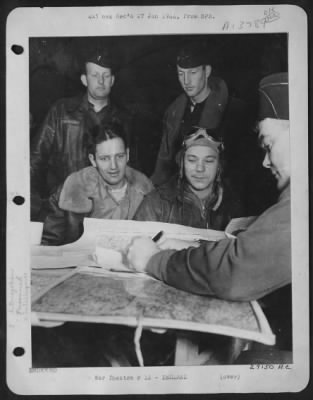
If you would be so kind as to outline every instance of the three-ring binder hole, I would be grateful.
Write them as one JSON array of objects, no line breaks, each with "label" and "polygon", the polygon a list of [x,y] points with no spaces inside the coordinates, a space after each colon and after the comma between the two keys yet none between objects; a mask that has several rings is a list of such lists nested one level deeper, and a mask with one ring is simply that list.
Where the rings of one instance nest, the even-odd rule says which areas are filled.
[{"label": "three-ring binder hole", "polygon": [[17,348],[14,348],[13,352],[14,356],[19,357],[24,355],[25,353],[25,352],[24,348],[20,347],[15,347]]},{"label": "three-ring binder hole", "polygon": [[13,198],[13,202],[17,205],[22,205],[25,201],[24,197],[22,196],[18,196],[20,195],[16,196]]},{"label": "three-ring binder hole", "polygon": [[13,45],[12,44],[11,49],[16,55],[19,55],[23,53],[24,52],[24,48],[22,46],[18,45]]}]

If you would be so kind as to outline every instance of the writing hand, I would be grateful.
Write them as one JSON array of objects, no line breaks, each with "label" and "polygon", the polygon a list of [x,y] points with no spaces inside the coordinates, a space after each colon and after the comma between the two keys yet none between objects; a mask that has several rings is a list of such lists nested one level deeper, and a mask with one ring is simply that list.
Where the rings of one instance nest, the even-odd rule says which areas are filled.
[{"label": "writing hand", "polygon": [[151,239],[147,237],[135,237],[132,241],[128,248],[127,255],[128,262],[130,267],[138,272],[145,272],[148,262],[152,256],[160,251],[160,249],[156,243]]}]

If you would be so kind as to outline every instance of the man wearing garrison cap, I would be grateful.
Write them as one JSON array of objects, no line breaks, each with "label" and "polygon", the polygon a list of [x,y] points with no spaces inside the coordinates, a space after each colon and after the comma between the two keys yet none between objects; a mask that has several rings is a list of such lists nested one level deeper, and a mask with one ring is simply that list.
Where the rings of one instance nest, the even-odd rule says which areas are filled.
[{"label": "man wearing garrison cap", "polygon": [[135,270],[145,272],[177,288],[196,294],[214,296],[224,299],[240,301],[260,300],[272,328],[277,338],[276,342],[281,354],[281,350],[287,351],[291,350],[291,237],[290,214],[290,180],[289,135],[288,76],[284,72],[266,77],[259,84],[259,142],[265,153],[263,166],[270,169],[277,182],[277,188],[280,194],[277,203],[268,209],[251,223],[246,230],[239,232],[236,238],[226,238],[216,243],[209,242],[203,243],[197,247],[191,247],[178,251],[170,249],[174,247],[169,238],[159,245],[146,238],[136,238],[128,250],[128,258],[131,265]]},{"label": "man wearing garrison cap", "polygon": [[85,94],[76,97],[60,99],[50,109],[32,144],[31,153],[31,216],[33,220],[44,220],[47,211],[46,207],[48,198],[65,179],[68,175],[89,165],[89,161],[86,147],[87,137],[94,127],[104,123],[115,121],[123,124],[128,140],[130,135],[130,122],[127,114],[110,101],[111,89],[114,83],[113,59],[108,49],[91,47],[83,58],[81,77],[81,82],[86,88]]},{"label": "man wearing garrison cap", "polygon": [[166,111],[163,122],[163,134],[155,169],[152,177],[153,183],[157,186],[165,182],[173,175],[177,172],[177,166],[175,162],[175,156],[177,152],[181,147],[183,141],[183,137],[195,126],[199,126],[205,129],[211,130],[219,128],[223,139],[227,141],[227,132],[232,131],[240,132],[244,129],[243,125],[247,119],[244,114],[245,108],[242,102],[230,96],[228,90],[226,83],[220,78],[212,75],[212,54],[203,43],[189,42],[180,48],[176,60],[178,79],[184,92],[176,98]]}]

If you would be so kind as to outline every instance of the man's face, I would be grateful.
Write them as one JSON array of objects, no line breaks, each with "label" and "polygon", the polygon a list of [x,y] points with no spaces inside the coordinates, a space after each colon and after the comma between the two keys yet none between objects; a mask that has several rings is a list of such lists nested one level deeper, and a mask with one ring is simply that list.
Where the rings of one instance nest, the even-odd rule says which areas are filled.
[{"label": "man's face", "polygon": [[103,100],[108,98],[111,91],[111,87],[113,86],[114,80],[114,76],[113,76],[110,68],[106,68],[90,62],[86,63],[86,74],[81,75],[81,80],[83,84],[87,87],[88,98],[92,101],[93,100]]},{"label": "man's face", "polygon": [[259,139],[261,147],[265,150],[265,156],[263,162],[263,166],[270,169],[277,182],[277,188],[281,191],[289,185],[290,181],[290,156],[289,121],[266,118],[259,123]]},{"label": "man's face", "polygon": [[200,66],[192,68],[182,68],[177,66],[178,79],[183,89],[187,95],[191,98],[196,101],[199,99],[202,100],[201,96],[205,94],[207,90],[207,80],[211,72],[211,66]]},{"label": "man's face", "polygon": [[184,169],[185,177],[187,181],[193,190],[201,197],[201,193],[205,195],[210,193],[212,189],[218,170],[219,164],[219,156],[216,151],[209,147],[205,146],[199,146],[195,145],[187,149],[184,156]]},{"label": "man's face", "polygon": [[116,188],[120,188],[124,185],[125,177],[126,166],[129,158],[129,151],[125,147],[123,140],[119,138],[115,138],[104,141],[96,146],[95,157],[93,154],[89,154],[89,158],[93,166],[97,168],[101,176],[106,183],[110,186]]}]

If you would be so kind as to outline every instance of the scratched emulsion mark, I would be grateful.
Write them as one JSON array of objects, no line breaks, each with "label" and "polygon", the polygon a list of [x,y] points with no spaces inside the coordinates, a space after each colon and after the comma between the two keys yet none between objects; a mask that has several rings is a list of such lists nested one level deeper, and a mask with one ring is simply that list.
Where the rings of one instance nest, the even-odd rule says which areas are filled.
[{"label": "scratched emulsion mark", "polygon": [[[133,278],[125,277],[110,279],[99,276],[76,274],[48,292],[33,304],[33,310],[38,312],[71,314],[83,316],[111,316],[136,317],[141,313],[143,318],[174,320],[178,321],[216,324],[253,331],[259,331],[253,312],[249,303],[235,303],[191,294],[177,290],[161,282],[150,279],[141,278],[141,293],[138,293],[138,285]],[[129,288],[134,284],[133,291]]]},{"label": "scratched emulsion mark", "polygon": [[14,270],[11,270],[8,280],[7,293],[7,309],[10,314],[18,318],[22,318],[27,319],[29,311],[29,305],[30,285],[28,281],[28,273],[16,274]]}]

